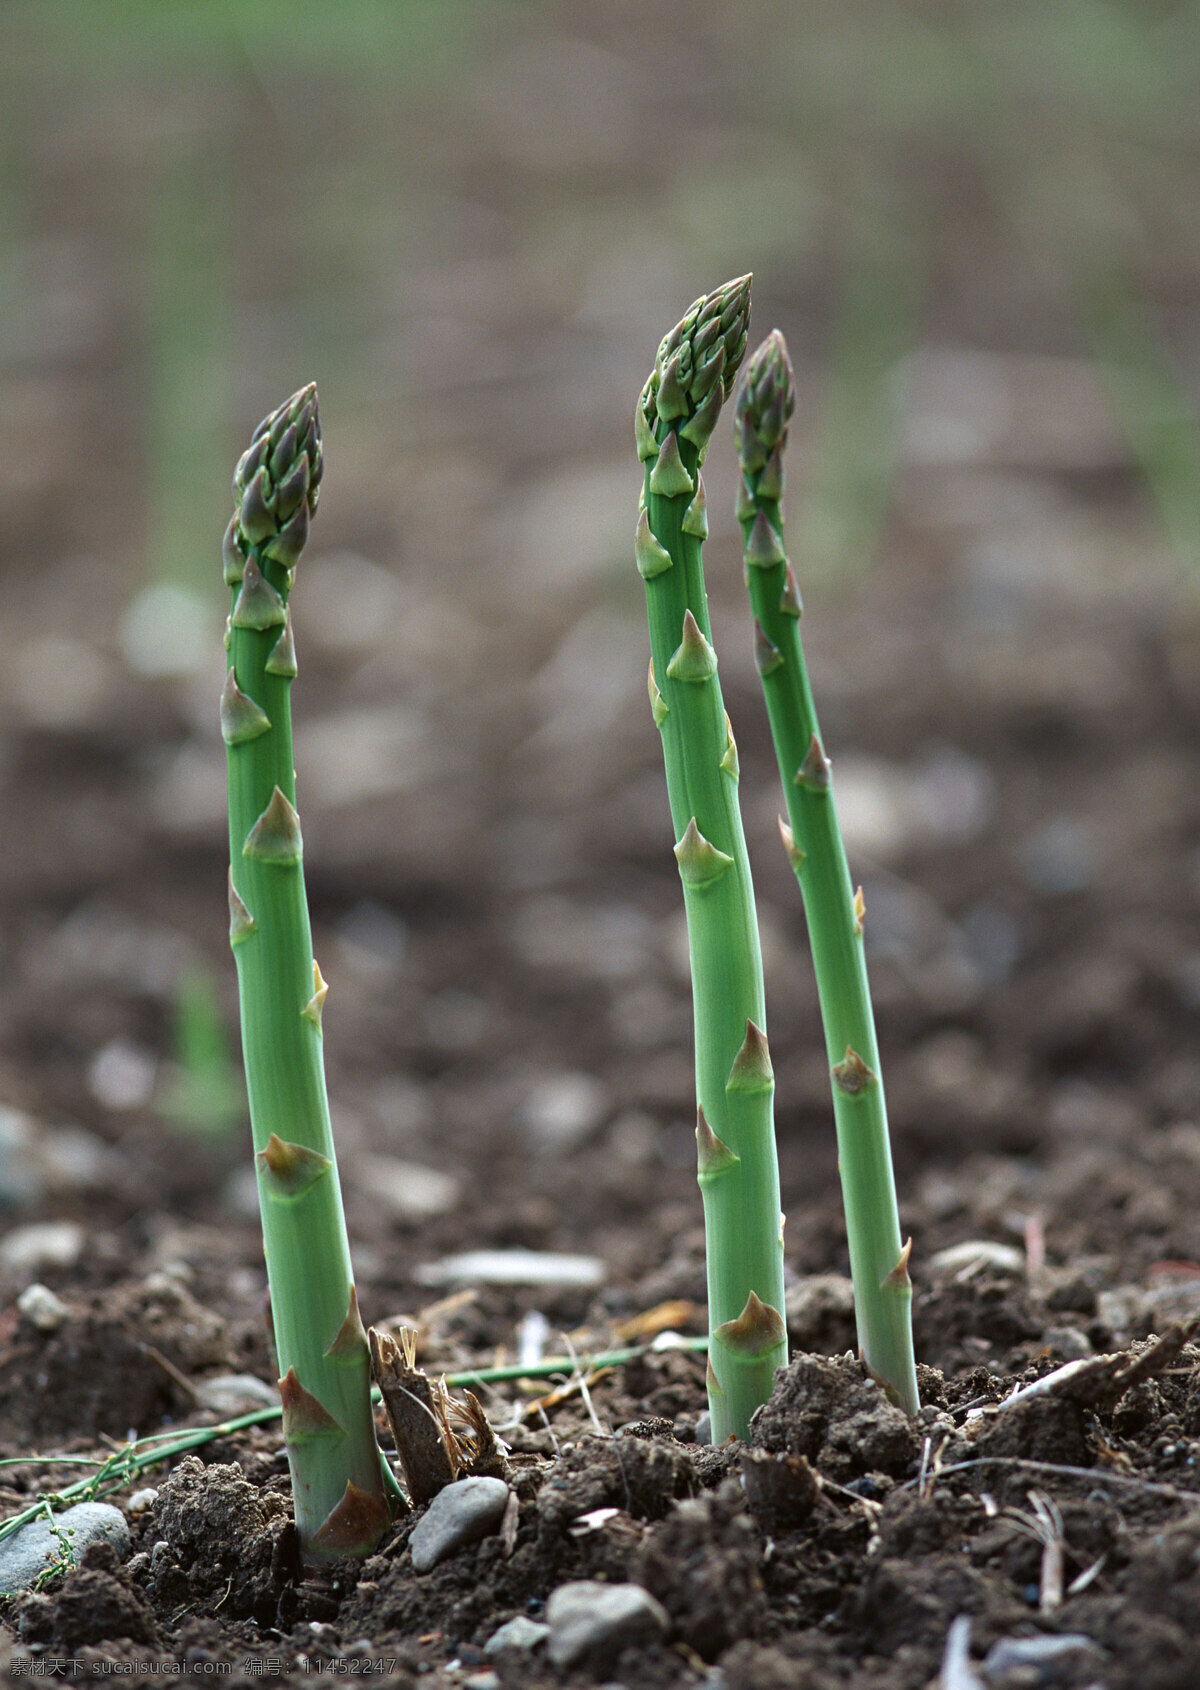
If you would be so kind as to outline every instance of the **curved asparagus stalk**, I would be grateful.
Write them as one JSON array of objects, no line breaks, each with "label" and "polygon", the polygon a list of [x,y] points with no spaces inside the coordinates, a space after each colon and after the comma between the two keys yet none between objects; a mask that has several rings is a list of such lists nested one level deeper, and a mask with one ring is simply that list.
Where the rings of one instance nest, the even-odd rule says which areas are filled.
[{"label": "curved asparagus stalk", "polygon": [[852,886],[837,815],[829,762],[825,758],[799,634],[800,596],[783,539],[783,453],[794,402],[793,376],[783,337],[775,330],[749,360],[736,401],[735,432],[741,471],[736,512],[743,526],[745,571],[755,622],[755,648],[791,824],[780,828],[804,899],[829,1058],[860,1349],[866,1364],[910,1414],[919,1408],[911,1331],[911,1286],[907,1269],[910,1244],[901,1245],[883,1087],[863,949],[863,902]]},{"label": "curved asparagus stalk", "polygon": [[228,632],[229,668],[221,703],[221,724],[227,747],[230,832],[230,935],[239,977],[243,1045],[296,1524],[309,1558],[366,1554],[373,1548],[388,1520],[370,1401],[368,1348],[357,1306],[325,1091],[321,1024],[326,988],[313,958],[295,793],[289,693],[296,667],[287,599],[318,497],[322,460],[316,388],[310,384],[260,424],[234,475],[235,510],[223,542],[225,577],[233,592]]},{"label": "curved asparagus stalk", "polygon": [[745,1436],[750,1415],[769,1396],[775,1369],[785,1363],[782,1224],[773,1124],[773,1078],[765,1034],[762,970],[752,885],[737,797],[738,757],[716,674],[701,561],[701,542],[708,532],[700,464],[746,346],[750,282],[747,275],[700,299],[664,340],[635,412],[636,440],[647,474],[635,542],[636,561],[645,583],[652,657],[648,683],[654,719],[660,730],[691,949],[698,1105],[698,1174],[705,1210],[710,1330],[708,1386],[714,1443]]}]

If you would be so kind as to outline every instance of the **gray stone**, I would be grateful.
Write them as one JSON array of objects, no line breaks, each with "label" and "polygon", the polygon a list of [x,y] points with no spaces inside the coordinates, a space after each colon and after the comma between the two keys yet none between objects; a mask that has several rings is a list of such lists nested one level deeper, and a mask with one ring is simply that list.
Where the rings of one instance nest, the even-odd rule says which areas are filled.
[{"label": "gray stone", "polygon": [[65,1534],[73,1559],[77,1563],[86,1547],[95,1542],[111,1543],[123,1560],[130,1551],[130,1535],[124,1515],[114,1506],[102,1503],[80,1503],[55,1514],[55,1530],[44,1517],[32,1521],[0,1544],[0,1594],[9,1595],[29,1587],[48,1568],[65,1557],[61,1535]]},{"label": "gray stone", "polygon": [[595,1671],[605,1671],[626,1647],[640,1647],[664,1638],[671,1625],[666,1610],[647,1590],[633,1583],[611,1585],[593,1581],[577,1581],[556,1588],[547,1602],[546,1616],[550,1631],[547,1650],[554,1665],[565,1670],[582,1662]]},{"label": "gray stone", "polygon": [[502,1480],[492,1477],[469,1477],[450,1485],[437,1494],[414,1529],[409,1544],[414,1571],[426,1573],[461,1547],[489,1535],[498,1528],[508,1502],[509,1488]]},{"label": "gray stone", "polygon": [[262,1408],[277,1408],[280,1400],[278,1388],[254,1376],[246,1374],[224,1374],[199,1382],[195,1388],[198,1405],[226,1417],[233,1417]]},{"label": "gray stone", "polygon": [[484,1646],[483,1653],[490,1658],[507,1649],[525,1652],[532,1651],[549,1636],[550,1626],[523,1615],[517,1615],[497,1629]]}]

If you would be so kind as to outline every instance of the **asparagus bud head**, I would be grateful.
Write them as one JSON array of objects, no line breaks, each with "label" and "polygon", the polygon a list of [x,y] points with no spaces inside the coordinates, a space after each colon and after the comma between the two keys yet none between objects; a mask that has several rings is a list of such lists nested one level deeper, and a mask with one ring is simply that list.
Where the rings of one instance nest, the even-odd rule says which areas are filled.
[{"label": "asparagus bud head", "polygon": [[311,382],[261,422],[236,467],[233,482],[234,509],[223,547],[226,581],[234,586],[241,578],[252,549],[260,547],[260,557],[274,561],[289,571],[296,565],[307,539],[310,519],[316,512],[323,467],[317,388]]},{"label": "asparagus bud head", "polygon": [[658,349],[654,368],[640,397],[635,421],[639,454],[644,459],[653,455],[665,429],[692,443],[703,456],[725,399],[729,396],[747,344],[752,276],[745,275],[696,300],[678,324],[665,336]]},{"label": "asparagus bud head", "polygon": [[760,495],[778,502],[782,496],[781,457],[795,405],[794,374],[782,333],[774,329],[752,356],[741,380],[735,407],[735,435],[743,477]]}]

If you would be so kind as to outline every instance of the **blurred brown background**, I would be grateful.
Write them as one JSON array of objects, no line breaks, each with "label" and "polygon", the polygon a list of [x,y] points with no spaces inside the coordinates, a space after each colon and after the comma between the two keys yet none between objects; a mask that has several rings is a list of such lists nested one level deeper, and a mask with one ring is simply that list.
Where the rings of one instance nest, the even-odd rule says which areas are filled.
[{"label": "blurred brown background", "polygon": [[[1186,1190],[1200,1139],[1197,572],[1200,565],[1199,8],[1150,0],[906,4],[608,0],[549,3],[9,0],[0,17],[0,1170],[5,1280],[99,1272],[235,1247],[257,1283],[233,1045],[237,1006],[225,939],[219,546],[233,461],[257,418],[311,377],[322,391],[328,478],[296,591],[298,767],[318,953],[334,988],[325,1027],[360,1267],[378,1302],[411,1300],[412,1266],[467,1242],[589,1248],[650,1292],[696,1289],[687,962],[657,744],[644,697],[646,638],[630,545],[639,478],[629,419],[659,338],[697,294],[748,268],[756,272],[754,340],[781,326],[796,362],[800,400],[789,460],[790,549],[806,595],[806,640],[856,872],[864,881],[905,1216],[929,1242],[985,1226],[1002,1236],[1067,1192],[1086,1192],[1085,1220],[1057,1219],[1051,1249],[1105,1248],[1105,1215],[1141,1206],[1146,1256],[1200,1251]],[[732,514],[732,454],[723,429],[711,457],[709,585],[761,903],[792,1266],[811,1271],[842,1260],[827,1085],[798,898],[774,834],[775,776],[751,659]],[[1125,1155],[1166,1169],[1147,1184],[1088,1158]]]}]

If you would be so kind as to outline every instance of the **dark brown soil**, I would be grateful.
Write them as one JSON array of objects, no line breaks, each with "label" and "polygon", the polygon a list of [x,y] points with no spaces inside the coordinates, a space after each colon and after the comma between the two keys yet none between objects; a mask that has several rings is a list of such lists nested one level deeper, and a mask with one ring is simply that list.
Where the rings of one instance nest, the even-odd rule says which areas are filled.
[{"label": "dark brown soil", "polygon": [[[1101,1380],[1001,1407],[1013,1388],[1097,1353],[1132,1352],[1200,1311],[1200,611],[1179,512],[1120,429],[1073,301],[1073,225],[1039,173],[1113,143],[1122,193],[1085,226],[1143,230],[1123,258],[1186,388],[1195,384],[1197,252],[1172,206],[1194,205],[1195,114],[1133,77],[1141,49],[1168,56],[1172,8],[1120,9],[1130,29],[1086,123],[1024,36],[982,98],[914,106],[908,57],[870,35],[875,7],[694,4],[687,43],[667,0],[481,9],[442,1],[420,29],[272,33],[253,4],[233,35],[180,7],[180,35],[87,22],[100,8],[10,6],[0,86],[0,304],[0,1456],[109,1452],[129,1435],[217,1422],[205,1386],[229,1373],[274,1382],[244,1120],[220,1133],[221,1066],[180,1074],[179,1002],[201,982],[231,1043],[237,1012],[225,931],[218,551],[232,458],[260,414],[314,374],[322,388],[329,473],[296,590],[298,771],[316,949],[331,983],[325,1045],[361,1305],[369,1323],[421,1322],[423,1364],[448,1373],[511,1359],[541,1316],[550,1353],[611,1348],[646,1314],[688,1337],[705,1330],[686,958],[630,544],[638,478],[628,419],[658,337],[700,289],[754,266],[757,334],[784,328],[800,375],[789,488],[807,648],[866,916],[926,1407],[909,1424],[855,1362],[827,1074],[801,910],[776,833],[777,785],[742,604],[728,436],[710,454],[708,578],[764,936],[795,1358],[745,1453],[702,1444],[703,1360],[681,1349],[644,1357],[538,1409],[532,1385],[486,1393],[513,1464],[517,1524],[415,1574],[404,1520],[365,1564],[307,1573],[298,1561],[278,1427],[225,1436],[130,1483],[132,1555],[91,1549],[79,1568],[0,1608],[0,1671],[224,1675],[230,1684],[358,1676],[468,1690],[607,1684],[633,1690],[1193,1689],[1200,1680],[1200,1350],[1113,1397]],[[865,204],[922,233],[925,292],[890,485],[831,565],[826,398],[854,262],[893,263],[893,222],[861,253]],[[483,1655],[496,1628],[577,1579],[640,1583],[670,1616],[661,1643],[562,1672],[538,1649]],[[597,1257],[593,1285],[508,1287],[437,1272],[457,1251],[513,1247]],[[155,673],[134,633],[147,585],[189,593],[202,654]],[[980,7],[898,8],[967,75]],[[3,1516],[79,1469],[4,1467]],[[1061,1516],[1064,1600],[1048,1598],[1041,1535]],[[1031,157],[977,158],[984,108]],[[65,1305],[48,1330],[16,1304],[37,1283]],[[970,1672],[942,1664],[954,1621],[968,1618]],[[868,476],[856,436],[840,469],[853,489]],[[1075,1638],[1030,1660],[1012,1640]]]}]

